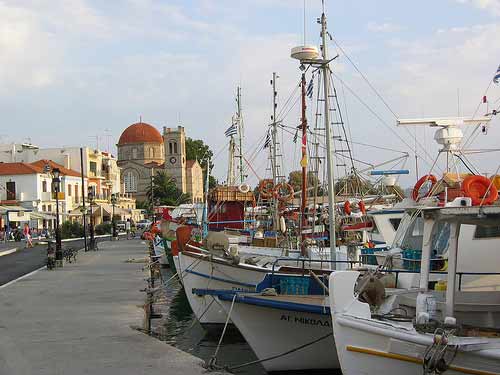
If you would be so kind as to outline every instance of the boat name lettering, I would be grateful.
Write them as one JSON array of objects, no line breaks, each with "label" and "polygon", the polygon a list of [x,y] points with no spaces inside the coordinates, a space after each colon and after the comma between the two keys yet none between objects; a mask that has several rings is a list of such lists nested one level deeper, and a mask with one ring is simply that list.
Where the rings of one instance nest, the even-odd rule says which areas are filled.
[{"label": "boat name lettering", "polygon": [[300,316],[292,316],[284,314],[282,314],[280,320],[295,323],[307,325],[311,325],[328,327],[330,326],[330,322],[328,320],[324,321],[320,319],[317,319]]}]

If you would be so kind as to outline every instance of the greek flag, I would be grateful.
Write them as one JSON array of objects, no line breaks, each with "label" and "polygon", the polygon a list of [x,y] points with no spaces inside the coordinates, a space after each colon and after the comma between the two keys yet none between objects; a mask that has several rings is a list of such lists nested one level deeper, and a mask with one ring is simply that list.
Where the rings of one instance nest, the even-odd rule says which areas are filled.
[{"label": "greek flag", "polygon": [[495,74],[494,79],[493,78],[494,83],[499,84],[500,82],[500,66],[499,66]]},{"label": "greek flag", "polygon": [[311,99],[313,95],[314,84],[313,81],[314,77],[312,77],[311,80],[310,80],[306,90],[306,95]]},{"label": "greek flag", "polygon": [[237,134],[237,129],[236,124],[232,124],[225,132],[225,136],[228,137],[232,136]]},{"label": "greek flag", "polygon": [[266,137],[263,148],[264,148],[264,149],[269,147],[271,143],[271,135],[270,131],[268,131]]}]

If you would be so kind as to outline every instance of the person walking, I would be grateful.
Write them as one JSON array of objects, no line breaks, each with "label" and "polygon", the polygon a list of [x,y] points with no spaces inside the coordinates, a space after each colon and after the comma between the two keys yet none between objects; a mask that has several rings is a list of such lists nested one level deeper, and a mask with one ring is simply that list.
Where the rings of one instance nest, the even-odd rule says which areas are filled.
[{"label": "person walking", "polygon": [[26,248],[32,248],[33,246],[31,232],[28,223],[25,223],[23,231],[24,236],[26,240]]},{"label": "person walking", "polygon": [[127,240],[131,239],[130,238],[131,230],[131,225],[130,218],[128,218],[125,224],[125,227],[127,235]]}]

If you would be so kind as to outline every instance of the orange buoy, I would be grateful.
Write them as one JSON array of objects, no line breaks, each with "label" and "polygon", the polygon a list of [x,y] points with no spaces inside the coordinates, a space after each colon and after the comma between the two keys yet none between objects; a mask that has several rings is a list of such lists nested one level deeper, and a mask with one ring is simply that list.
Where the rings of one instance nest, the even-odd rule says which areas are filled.
[{"label": "orange buoy", "polygon": [[365,201],[360,201],[358,204],[358,206],[360,210],[363,214],[364,215],[366,215],[366,206],[364,202]]},{"label": "orange buoy", "polygon": [[352,211],[351,208],[350,202],[349,201],[345,201],[344,204],[344,211],[346,215],[350,215]]},{"label": "orange buoy", "polygon": [[498,191],[492,181],[487,178],[483,176],[476,175],[472,175],[465,178],[462,184],[462,188],[466,196],[470,197],[474,206],[481,205],[489,205],[496,201],[498,197]]},{"label": "orange buoy", "polygon": [[[423,176],[418,180],[413,189],[412,193],[412,197],[414,201],[418,201],[420,199],[424,197],[429,197],[432,193],[434,187],[437,182],[437,178],[433,175],[432,174],[428,174]],[[431,186],[428,192],[422,197],[419,196],[419,192],[421,188],[427,181],[431,181]]]}]

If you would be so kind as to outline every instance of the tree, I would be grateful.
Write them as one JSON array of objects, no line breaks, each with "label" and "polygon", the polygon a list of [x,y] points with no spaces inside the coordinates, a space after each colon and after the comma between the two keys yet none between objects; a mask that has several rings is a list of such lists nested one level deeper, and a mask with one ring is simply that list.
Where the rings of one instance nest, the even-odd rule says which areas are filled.
[{"label": "tree", "polygon": [[[309,171],[307,174],[307,183],[308,195],[309,197],[313,196],[314,192],[314,187],[317,183],[318,188],[317,195],[322,197],[323,193],[323,189],[321,188],[321,184],[318,178],[313,172]],[[297,170],[293,171],[289,174],[288,182],[293,188],[295,192],[302,190],[302,170]]]},{"label": "tree", "polygon": [[[185,142],[186,146],[186,160],[197,160],[203,170],[203,185],[205,185],[206,178],[207,164],[208,159],[212,160],[213,156],[213,153],[209,146],[205,144],[202,140],[194,140],[191,138],[187,137]],[[209,188],[214,188],[217,184],[217,180],[211,174],[209,177]],[[211,162],[210,165],[210,170],[215,165]]]},{"label": "tree", "polygon": [[[153,188],[154,199],[159,201],[159,205],[163,205],[176,206],[185,203],[189,203],[190,198],[189,194],[185,194],[179,189],[177,187],[173,179],[164,171],[157,171],[156,175],[154,176],[153,180],[154,190]],[[151,196],[151,186],[149,186],[147,191],[148,201],[148,206],[150,206]]]}]

